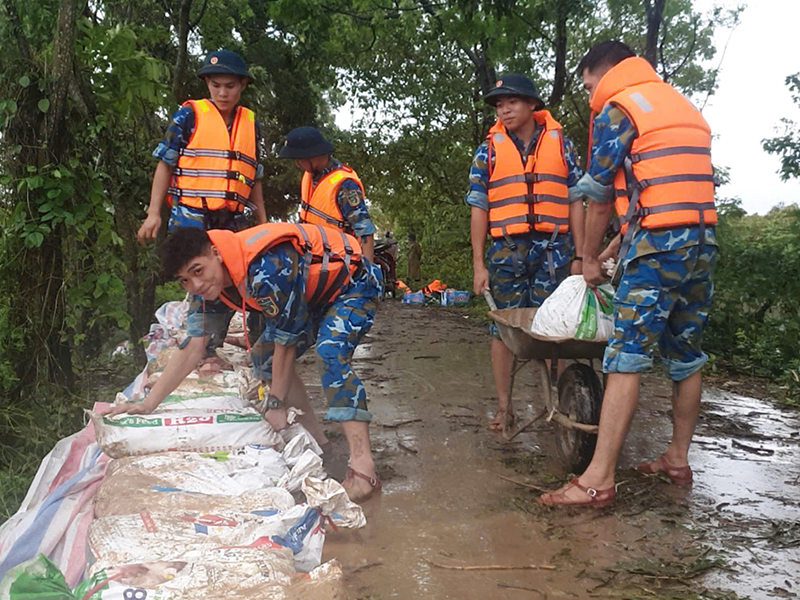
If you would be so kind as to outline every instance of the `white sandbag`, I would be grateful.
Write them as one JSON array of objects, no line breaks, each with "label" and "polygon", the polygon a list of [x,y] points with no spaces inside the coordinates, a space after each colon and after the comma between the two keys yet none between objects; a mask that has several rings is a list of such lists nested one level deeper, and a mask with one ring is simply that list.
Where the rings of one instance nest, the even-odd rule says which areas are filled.
[{"label": "white sandbag", "polygon": [[141,592],[138,597],[125,590],[141,590],[147,592],[146,599],[153,598],[160,600],[236,600],[250,598],[282,599],[284,589],[298,579],[291,551],[285,548],[270,545],[241,548],[211,548],[205,547],[190,550],[170,561],[158,561],[126,565],[99,570],[75,592],[83,592],[99,585],[101,589],[89,600],[127,600],[146,597]]},{"label": "white sandbag", "polygon": [[303,482],[307,477],[313,477],[323,479],[326,475],[323,466],[323,461],[321,457],[309,449],[303,452],[296,460],[290,471],[279,480],[277,485],[286,489],[292,493],[301,489]]},{"label": "white sandbag", "polygon": [[124,564],[174,560],[189,549],[203,550],[223,546],[249,546],[260,541],[288,548],[293,552],[296,569],[307,572],[320,564],[324,535],[321,525],[322,515],[318,510],[305,504],[301,504],[267,517],[247,513],[229,512],[217,514],[202,514],[192,511],[164,514],[144,512],[140,514],[95,519],[90,526],[88,542],[94,570]]},{"label": "white sandbag", "polygon": [[[123,469],[106,477],[95,498],[94,513],[96,518],[101,517],[137,514],[144,511],[167,513],[180,511],[223,512],[231,511],[252,512],[259,514],[273,514],[292,507],[295,503],[291,493],[282,487],[264,487],[242,491],[236,495],[191,491],[159,483],[169,483],[140,469]],[[228,492],[233,487],[241,487],[239,480],[226,487],[225,474],[215,471],[220,477],[209,486],[200,476],[189,482],[189,487],[208,489],[212,487],[218,492],[217,484]],[[187,475],[182,473],[180,479]]]},{"label": "white sandbag", "polygon": [[308,505],[316,508],[325,515],[331,515],[332,522],[338,527],[357,529],[366,525],[366,519],[361,507],[350,500],[343,486],[338,482],[332,479],[322,480],[312,477],[307,477],[302,483],[302,490],[306,497]]},{"label": "white sandbag", "polygon": [[597,341],[607,340],[613,329],[613,308],[611,301],[614,292],[610,285],[606,284],[592,288],[588,286],[582,275],[574,275],[566,278],[542,304],[535,313],[530,329],[534,334],[556,340],[572,339],[576,338]]},{"label": "white sandbag", "polygon": [[169,451],[192,451],[205,452],[238,448],[253,444],[283,447],[283,440],[256,410],[248,408],[233,410],[198,409],[183,411],[172,411],[167,407],[160,407],[154,413],[146,415],[121,415],[114,417],[101,417],[91,411],[87,411],[94,425],[97,441],[103,451],[112,458]]},{"label": "white sandbag", "polygon": [[260,446],[249,446],[238,450],[209,453],[183,453],[175,452],[127,457],[112,461],[97,500],[105,506],[111,497],[128,496],[145,499],[164,490],[172,490],[189,494],[200,494],[236,496],[250,490],[274,487],[289,470],[280,454],[270,447]]},{"label": "white sandbag", "polygon": [[222,548],[187,552],[176,561],[135,564],[99,571],[75,590],[75,596],[80,599],[89,589],[100,588],[86,600],[130,600],[134,598],[161,600],[293,600],[347,600],[343,575],[339,561],[333,560],[319,566],[307,574],[298,574],[294,569],[291,552],[284,548],[257,548]]}]

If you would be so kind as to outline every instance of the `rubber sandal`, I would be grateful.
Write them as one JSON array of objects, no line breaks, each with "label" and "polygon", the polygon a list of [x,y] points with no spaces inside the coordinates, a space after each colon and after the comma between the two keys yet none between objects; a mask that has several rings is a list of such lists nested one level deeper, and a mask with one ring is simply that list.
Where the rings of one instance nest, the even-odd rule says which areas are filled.
[{"label": "rubber sandal", "polygon": [[687,485],[692,483],[693,478],[693,474],[690,466],[674,467],[668,463],[664,455],[655,460],[641,463],[636,468],[637,471],[646,474],[655,474],[659,472],[665,472],[673,484],[678,485]]},{"label": "rubber sandal", "polygon": [[[552,506],[578,506],[601,507],[609,504],[615,499],[615,487],[611,487],[604,490],[598,490],[594,488],[584,486],[579,483],[578,477],[573,477],[571,481],[560,489],[553,492],[542,494],[537,501],[540,504]],[[586,494],[588,499],[581,501],[577,501],[566,497],[566,492],[573,488],[577,488]]]},{"label": "rubber sandal", "polygon": [[380,494],[382,490],[382,484],[377,477],[371,477],[357,471],[356,471],[349,466],[345,478],[342,482],[342,485],[347,492],[347,482],[359,478],[368,482],[371,487],[370,491],[366,494],[360,497],[355,497],[351,496],[348,490],[348,496],[350,500],[357,503],[366,501],[367,500],[375,495]]}]

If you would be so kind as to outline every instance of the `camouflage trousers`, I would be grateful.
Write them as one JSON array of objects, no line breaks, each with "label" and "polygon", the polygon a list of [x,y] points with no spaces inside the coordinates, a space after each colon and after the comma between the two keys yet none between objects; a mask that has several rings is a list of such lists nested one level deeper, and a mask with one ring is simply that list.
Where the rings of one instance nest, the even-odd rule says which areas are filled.
[{"label": "camouflage trousers", "polygon": [[[498,308],[523,308],[538,307],[568,275],[573,249],[572,237],[568,234],[560,234],[553,240],[551,253],[556,278],[551,278],[548,262],[548,248],[552,234],[534,231],[530,233],[511,236],[514,248],[503,238],[494,239],[487,254],[490,290]],[[491,335],[499,339],[497,327],[492,323],[489,327]]]},{"label": "camouflage trousers", "polygon": [[[320,314],[313,317],[313,324],[296,345],[295,357],[302,356],[311,346],[315,346],[317,363],[323,391],[328,401],[328,408],[324,419],[335,421],[371,421],[371,414],[367,408],[366,392],[362,382],[352,368],[351,364],[353,353],[364,336],[371,328],[382,291],[382,276],[379,267],[364,260],[365,269],[356,275],[353,282]],[[254,371],[265,380],[272,379],[272,359],[274,343],[257,342],[251,349]]]},{"label": "camouflage trousers", "polygon": [[201,209],[198,209],[173,201],[168,226],[170,232],[179,227],[188,227],[201,228],[206,230],[213,229],[226,229],[232,231],[238,231],[251,227],[254,223],[249,216],[243,213],[237,213],[226,210],[209,211],[207,213]]},{"label": "camouflage trousers", "polygon": [[606,349],[602,369],[607,373],[637,373],[649,369],[652,365],[654,353],[658,349],[672,381],[680,381],[698,371],[709,358],[701,349],[701,339],[713,293],[712,279],[717,255],[717,246],[706,244],[701,247],[697,245],[635,257],[627,263],[614,298],[615,312],[615,329]]}]

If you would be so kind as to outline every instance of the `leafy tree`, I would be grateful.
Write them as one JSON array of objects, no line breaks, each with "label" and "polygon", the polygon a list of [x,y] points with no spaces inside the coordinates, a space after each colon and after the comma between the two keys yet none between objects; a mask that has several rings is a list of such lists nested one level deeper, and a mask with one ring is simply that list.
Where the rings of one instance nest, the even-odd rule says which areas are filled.
[{"label": "leafy tree", "polygon": [[[783,181],[793,178],[800,178],[800,125],[787,118],[781,119],[782,125],[778,131],[783,134],[774,138],[766,139],[762,142],[764,148],[768,153],[778,155],[781,160],[781,167],[779,172]],[[794,103],[800,106],[800,72],[787,77],[785,81],[791,92]]]}]

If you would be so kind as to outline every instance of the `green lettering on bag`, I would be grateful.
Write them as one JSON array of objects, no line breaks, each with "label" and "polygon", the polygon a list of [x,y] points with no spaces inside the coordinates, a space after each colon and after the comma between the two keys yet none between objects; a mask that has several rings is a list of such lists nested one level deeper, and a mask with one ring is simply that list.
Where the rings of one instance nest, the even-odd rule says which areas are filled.
[{"label": "green lettering on bag", "polygon": [[263,421],[263,417],[259,414],[247,414],[225,413],[217,416],[217,423],[253,422]]},{"label": "green lettering on bag", "polygon": [[162,418],[147,418],[135,416],[128,416],[113,420],[106,417],[103,418],[104,423],[115,426],[130,427],[158,427],[162,425]]}]

